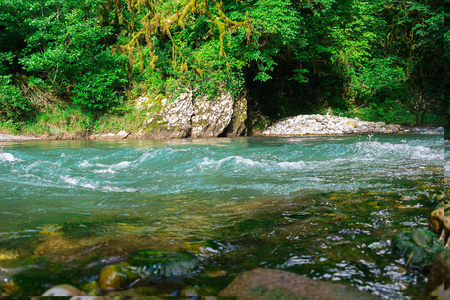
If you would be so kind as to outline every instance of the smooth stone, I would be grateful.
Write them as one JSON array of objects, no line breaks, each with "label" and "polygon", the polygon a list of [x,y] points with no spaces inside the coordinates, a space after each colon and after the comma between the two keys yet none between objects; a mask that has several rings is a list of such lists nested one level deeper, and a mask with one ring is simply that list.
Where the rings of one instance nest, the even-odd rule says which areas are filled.
[{"label": "smooth stone", "polygon": [[184,288],[183,289],[180,294],[183,297],[197,297],[198,295],[194,287],[190,286]]},{"label": "smooth stone", "polygon": [[227,275],[227,272],[223,270],[205,270],[203,271],[205,275],[211,278],[213,278],[225,276]]},{"label": "smooth stone", "polygon": [[75,287],[71,285],[65,284],[61,284],[63,285],[58,285],[51,288],[43,293],[42,296],[57,296],[61,297],[74,296],[84,296],[85,294]]},{"label": "smooth stone", "polygon": [[122,264],[112,265],[108,266],[102,269],[99,278],[99,284],[102,290],[105,291],[124,288],[128,287],[142,278],[141,275],[133,270],[131,270],[129,265],[124,263],[120,263]]},{"label": "smooth stone", "polygon": [[425,296],[429,296],[438,290],[442,285],[442,290],[446,290],[450,293],[450,257],[446,257],[442,251],[439,255],[437,255],[431,267],[430,272],[427,278],[427,284],[424,292]]},{"label": "smooth stone", "polygon": [[122,290],[118,290],[109,292],[107,296],[113,297],[115,300],[115,297],[145,297],[154,296],[152,297],[158,296],[164,294],[164,292],[159,289],[155,286],[146,286],[144,287],[138,287]]},{"label": "smooth stone", "polygon": [[319,299],[375,299],[372,296],[342,285],[321,281],[315,281],[303,276],[288,272],[279,270],[265,269],[258,268],[239,275],[235,278],[231,284],[219,293],[219,296],[236,296],[240,299],[246,297],[258,297],[262,296],[266,297],[282,299],[300,299],[304,298]]},{"label": "smooth stone", "polygon": [[112,299],[108,296],[75,296],[73,297],[72,297],[68,300],[110,300]]}]

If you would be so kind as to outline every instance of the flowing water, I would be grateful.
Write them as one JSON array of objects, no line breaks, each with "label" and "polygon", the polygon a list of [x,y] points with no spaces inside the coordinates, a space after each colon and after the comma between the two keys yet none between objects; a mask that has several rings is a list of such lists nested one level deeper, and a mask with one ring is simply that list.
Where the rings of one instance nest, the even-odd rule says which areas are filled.
[{"label": "flowing water", "polygon": [[[87,283],[96,279],[104,266],[126,260],[130,254],[140,249],[187,250],[198,256],[202,263],[201,270],[178,282],[150,282],[157,294],[176,294],[187,285],[196,286],[210,294],[215,294],[232,281],[237,274],[258,267],[288,270],[314,279],[340,283],[386,298],[414,298],[424,287],[426,275],[409,267],[391,249],[391,240],[402,230],[427,227],[427,216],[443,192],[444,162],[443,132],[427,134],[341,136],[331,137],[264,137],[153,141],[93,141],[1,143],[0,164],[0,281],[15,281],[14,288],[10,288],[11,295],[38,295],[55,284],[68,283],[81,288]],[[206,277],[203,269],[228,275],[217,277]]]}]

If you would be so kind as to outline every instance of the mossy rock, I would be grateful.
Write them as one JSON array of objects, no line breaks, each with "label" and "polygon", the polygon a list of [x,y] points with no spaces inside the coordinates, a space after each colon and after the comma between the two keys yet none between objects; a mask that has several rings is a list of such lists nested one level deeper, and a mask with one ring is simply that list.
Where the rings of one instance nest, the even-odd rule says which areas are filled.
[{"label": "mossy rock", "polygon": [[83,286],[85,287],[83,287],[82,291],[88,296],[96,296],[101,294],[101,291],[100,286],[97,281],[92,281]]},{"label": "mossy rock", "polygon": [[118,289],[122,289],[130,286],[137,281],[143,277],[141,273],[133,268],[129,265],[125,263],[120,263],[122,264],[110,265],[102,269],[99,278],[99,284],[102,290],[106,291]]},{"label": "mossy rock", "polygon": [[0,283],[0,295],[1,297],[12,296],[19,294],[21,289],[19,285],[14,281],[10,279],[3,279]]},{"label": "mossy rock", "polygon": [[402,256],[411,268],[425,270],[430,268],[436,256],[442,252],[448,253],[448,250],[433,232],[425,229],[419,229],[412,231],[404,231],[397,235],[394,241],[394,248],[398,254]]},{"label": "mossy rock", "polygon": [[199,266],[199,262],[196,256],[191,253],[184,251],[170,251],[148,250],[139,250],[130,256],[129,262],[141,272],[148,279],[174,279],[186,276],[194,272]]}]

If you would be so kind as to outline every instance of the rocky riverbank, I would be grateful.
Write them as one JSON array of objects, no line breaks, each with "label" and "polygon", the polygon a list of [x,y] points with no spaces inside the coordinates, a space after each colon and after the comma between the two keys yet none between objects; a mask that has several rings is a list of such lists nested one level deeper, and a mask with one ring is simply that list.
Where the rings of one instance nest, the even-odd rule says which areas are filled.
[{"label": "rocky riverbank", "polygon": [[327,135],[350,134],[396,133],[401,133],[406,131],[400,125],[394,124],[386,124],[383,122],[372,122],[362,121],[357,118],[353,119],[345,117],[341,117],[330,115],[301,115],[280,120],[262,132],[263,135]]},{"label": "rocky riverbank", "polygon": [[0,134],[0,142],[20,141],[38,140],[41,139],[38,137],[20,136],[14,135],[4,134]]},{"label": "rocky riverbank", "polygon": [[277,136],[332,135],[353,134],[393,134],[409,132],[431,134],[438,134],[443,133],[443,127],[403,127],[397,124],[387,124],[383,122],[370,122],[352,118],[329,115],[300,115],[279,120],[269,127],[269,120],[256,111],[249,109],[245,95],[234,101],[230,93],[223,92],[212,99],[204,97],[196,97],[192,90],[181,94],[173,100],[169,100],[161,96],[154,99],[144,96],[135,100],[135,107],[143,112],[142,125],[133,130],[123,128],[117,132],[95,133],[82,133],[51,135],[32,136],[16,136],[8,134],[0,134],[0,142],[39,140],[107,140],[138,139],[165,139],[188,138],[233,137],[252,135]]}]

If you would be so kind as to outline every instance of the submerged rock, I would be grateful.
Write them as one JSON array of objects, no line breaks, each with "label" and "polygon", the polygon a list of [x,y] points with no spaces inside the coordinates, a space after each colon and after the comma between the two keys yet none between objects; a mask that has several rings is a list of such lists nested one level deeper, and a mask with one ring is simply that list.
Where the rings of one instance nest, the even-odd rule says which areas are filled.
[{"label": "submerged rock", "polygon": [[405,259],[406,263],[413,268],[422,269],[428,269],[432,264],[436,256],[440,253],[444,251],[448,254],[448,251],[433,232],[425,229],[419,229],[412,231],[404,231],[397,235],[394,241],[394,249]]},{"label": "submerged rock", "polygon": [[375,123],[375,122],[360,121],[359,119],[353,119],[329,115],[301,115],[280,120],[262,132],[263,135],[329,135],[355,133],[397,133],[405,131],[400,125],[390,124],[386,124],[382,122]]},{"label": "submerged rock", "polygon": [[[98,283],[102,291],[105,292],[121,289],[129,288],[142,280],[158,280],[175,281],[194,272],[199,267],[199,262],[196,256],[188,252],[180,251],[139,250],[131,255],[127,262],[123,262],[119,264],[110,265],[103,268],[98,279]],[[87,291],[95,290],[89,294],[94,294],[97,287],[94,282],[90,285],[83,288]]]},{"label": "submerged rock", "polygon": [[0,296],[4,297],[8,296],[12,296],[17,294],[20,290],[20,286],[13,280],[9,278],[2,278],[2,276],[0,276]]},{"label": "submerged rock", "polygon": [[170,251],[148,250],[140,250],[130,256],[129,261],[133,266],[137,270],[147,279],[156,279],[175,280],[178,278],[186,276],[194,272],[199,266],[199,262],[196,256],[188,252],[180,251]]},{"label": "submerged rock", "polygon": [[231,284],[219,293],[219,296],[228,296],[247,297],[259,297],[261,296],[282,299],[372,299],[372,296],[342,285],[321,281],[315,281],[303,276],[288,272],[279,270],[263,269],[259,268],[244,273],[236,277]]},{"label": "submerged rock", "polygon": [[99,278],[99,284],[102,290],[106,291],[125,288],[130,286],[134,283],[138,281],[142,278],[141,274],[136,270],[132,269],[130,265],[124,263],[108,266],[102,269]]},{"label": "submerged rock", "polygon": [[91,296],[101,295],[101,290],[100,286],[97,281],[91,281],[84,286],[82,290],[86,295]]},{"label": "submerged rock", "polygon": [[195,288],[191,286],[189,286],[184,288],[183,288],[180,293],[181,296],[184,297],[198,297],[198,294]]}]

